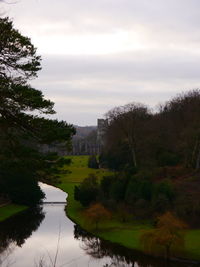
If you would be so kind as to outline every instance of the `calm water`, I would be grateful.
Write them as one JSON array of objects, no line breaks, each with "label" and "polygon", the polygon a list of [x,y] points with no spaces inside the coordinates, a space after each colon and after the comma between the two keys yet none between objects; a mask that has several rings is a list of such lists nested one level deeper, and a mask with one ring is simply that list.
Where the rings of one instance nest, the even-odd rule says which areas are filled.
[{"label": "calm water", "polygon": [[[131,266],[138,267],[155,267],[168,266],[177,267],[182,266],[184,267],[195,266],[194,264],[184,263],[174,263],[168,264],[163,261],[156,260],[151,258],[124,248],[120,246],[114,245],[109,242],[102,241],[88,234],[68,219],[64,211],[65,206],[62,204],[44,204],[41,208],[29,210],[5,221],[0,224],[0,267],[7,267],[11,266],[18,267],[37,267],[42,261],[44,267],[49,267],[53,266],[56,259],[56,267],[62,267],[66,266],[73,267],[99,267],[112,267],[116,266],[123,267],[127,267]],[[41,184],[42,189],[46,195],[46,201],[59,201],[64,202],[66,198],[66,194],[60,190],[48,185]]]}]

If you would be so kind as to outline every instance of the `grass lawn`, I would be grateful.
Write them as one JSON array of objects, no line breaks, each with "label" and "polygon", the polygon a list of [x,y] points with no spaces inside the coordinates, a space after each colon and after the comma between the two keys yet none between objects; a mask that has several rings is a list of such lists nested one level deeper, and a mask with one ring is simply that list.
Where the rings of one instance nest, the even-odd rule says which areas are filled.
[{"label": "grass lawn", "polygon": [[108,175],[112,173],[108,171],[101,169],[92,169],[87,167],[88,157],[88,156],[83,155],[85,156],[70,156],[66,157],[69,158],[72,160],[72,164],[70,166],[66,166],[64,169],[71,171],[71,173],[66,175],[63,175],[61,180],[63,185],[65,184],[72,183],[79,183],[90,174],[92,173],[96,174],[99,178],[103,177],[104,175]]},{"label": "grass lawn", "polygon": [[12,204],[7,205],[2,207],[0,207],[0,221],[2,221],[6,219],[11,216],[15,215],[15,214],[24,210],[28,208],[25,206],[18,205]]},{"label": "grass lawn", "polygon": [[185,245],[187,256],[190,258],[192,258],[200,260],[200,229],[194,229],[196,230],[191,230],[187,231],[185,238]]},{"label": "grass lawn", "polygon": [[[77,185],[86,177],[91,173],[95,173],[100,179],[105,175],[111,174],[111,172],[104,170],[99,170],[91,169],[87,167],[88,156],[69,156],[72,160],[72,164],[69,166],[65,167],[72,172],[69,174],[63,174],[61,177],[61,184],[58,185],[59,188],[68,193],[68,198],[67,213],[70,218],[75,222],[85,229],[102,238],[125,246],[126,247],[138,250],[142,250],[139,240],[143,230],[151,228],[152,227],[148,224],[137,223],[133,221],[130,221],[126,223],[121,222],[118,217],[114,217],[108,221],[99,224],[99,231],[92,230],[88,223],[84,218],[83,213],[83,208],[80,203],[74,200],[73,194],[74,190],[74,186]],[[200,260],[200,230],[187,230],[185,240],[185,250],[184,257],[196,260]]]}]

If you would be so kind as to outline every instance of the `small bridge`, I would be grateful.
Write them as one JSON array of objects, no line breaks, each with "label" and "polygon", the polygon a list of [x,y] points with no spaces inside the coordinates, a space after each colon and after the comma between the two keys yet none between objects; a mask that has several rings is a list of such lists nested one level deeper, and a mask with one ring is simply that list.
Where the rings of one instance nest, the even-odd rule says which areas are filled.
[{"label": "small bridge", "polygon": [[67,204],[67,202],[51,201],[46,201],[42,202],[42,204]]}]

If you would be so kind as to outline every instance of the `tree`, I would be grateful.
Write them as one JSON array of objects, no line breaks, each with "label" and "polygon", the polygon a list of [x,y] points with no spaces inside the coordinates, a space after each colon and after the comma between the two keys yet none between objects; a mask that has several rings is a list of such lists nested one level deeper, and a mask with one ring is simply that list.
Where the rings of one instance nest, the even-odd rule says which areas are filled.
[{"label": "tree", "polygon": [[166,258],[169,259],[171,254],[171,250],[174,249],[178,249],[183,248],[184,244],[184,235],[183,228],[184,230],[186,228],[186,224],[173,215],[171,212],[167,212],[161,216],[158,217],[157,224],[156,228],[152,230],[147,230],[142,234],[141,238],[141,242],[143,245],[145,251],[148,252],[158,254],[160,251],[160,249],[164,248]]},{"label": "tree", "polygon": [[85,178],[79,186],[75,186],[74,191],[74,199],[78,201],[84,206],[89,206],[91,203],[96,201],[98,196],[99,189],[97,177],[93,174],[90,174],[89,176]]},{"label": "tree", "polygon": [[158,214],[164,213],[164,212],[172,207],[173,201],[175,197],[175,194],[174,189],[172,183],[168,180],[164,180],[160,182],[155,184],[154,187],[152,199],[153,209],[154,211],[160,213]]},{"label": "tree", "polygon": [[117,213],[120,219],[123,223],[127,222],[129,218],[130,220],[131,216],[131,215],[129,210],[126,204],[122,202],[118,204],[117,207]]},{"label": "tree", "polygon": [[168,141],[165,137],[165,142],[170,143],[171,147],[175,147],[179,155],[181,155],[182,160],[186,166],[191,166],[198,170],[200,167],[200,116],[200,90],[196,89],[179,95],[173,98],[160,108],[160,116],[165,125],[163,128],[167,126],[168,128]]},{"label": "tree", "polygon": [[139,143],[141,143],[142,138],[144,131],[144,123],[151,117],[150,113],[148,109],[145,105],[138,103],[131,103],[124,106],[114,108],[105,115],[109,122],[105,136],[106,140],[106,147],[103,152],[108,154],[107,157],[108,159],[111,150],[111,161],[117,161],[115,168],[120,165],[119,158],[123,166],[122,169],[126,163],[134,169],[138,168],[138,151]]},{"label": "tree", "polygon": [[1,65],[0,72],[1,76],[8,78],[14,78],[25,81],[29,78],[36,77],[37,75],[37,71],[41,69],[40,63],[41,57],[36,55],[36,48],[32,44],[29,38],[21,35],[17,30],[13,28],[13,24],[7,16],[6,18],[0,18],[0,41],[1,39],[0,48],[0,67]]},{"label": "tree", "polygon": [[95,228],[97,231],[99,223],[105,220],[110,218],[111,216],[110,212],[101,204],[99,203],[95,203],[97,204],[93,204],[85,211],[85,215],[87,219],[90,223],[95,224]]},{"label": "tree", "polygon": [[0,193],[8,194],[11,199],[16,202],[30,205],[38,202],[43,196],[37,183],[39,179],[54,178],[58,169],[59,161],[58,157],[54,157],[53,161],[49,160],[49,155],[40,153],[40,146],[43,144],[50,144],[56,141],[61,142],[66,142],[66,146],[69,145],[71,138],[75,131],[72,125],[68,125],[65,121],[52,120],[42,117],[41,114],[55,114],[53,107],[54,103],[45,99],[41,91],[34,89],[28,82],[28,80],[37,76],[37,72],[42,68],[40,64],[41,58],[36,53],[36,49],[32,44],[29,38],[23,36],[13,27],[13,23],[7,18],[0,18],[0,119],[0,144],[1,148],[0,155]]},{"label": "tree", "polygon": [[91,155],[88,160],[88,166],[89,168],[98,169],[99,167],[99,165],[97,159],[95,155]]}]

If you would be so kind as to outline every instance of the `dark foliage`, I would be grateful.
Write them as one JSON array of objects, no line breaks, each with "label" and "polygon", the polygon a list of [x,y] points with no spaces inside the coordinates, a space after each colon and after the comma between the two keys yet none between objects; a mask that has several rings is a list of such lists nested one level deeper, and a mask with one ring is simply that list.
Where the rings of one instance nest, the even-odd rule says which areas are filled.
[{"label": "dark foliage", "polygon": [[[94,175],[87,178],[82,182],[80,186],[76,186],[74,191],[74,195],[75,199],[79,201],[84,206],[88,206],[92,203],[96,202],[97,200],[104,204],[108,208],[120,214],[122,218],[126,218],[124,220],[132,214],[136,217],[141,218],[147,218],[151,217],[155,214],[161,214],[167,210],[172,208],[175,200],[175,192],[174,188],[172,184],[169,180],[164,180],[160,182],[154,183],[150,177],[144,175],[146,173],[132,175],[125,173],[119,173],[112,175],[103,177],[99,184],[97,183],[97,179]],[[119,211],[120,207],[123,207],[123,211]]]},{"label": "dark foliage", "polygon": [[[118,244],[114,243],[98,238],[94,236],[82,229],[78,225],[74,225],[74,235],[75,239],[77,239],[81,242],[81,246],[84,250],[87,255],[91,256],[96,259],[106,258],[110,257],[109,262],[104,265],[104,267],[113,266],[131,266],[137,265],[141,267],[158,267],[163,266],[163,259],[156,257],[145,255],[145,258],[143,253],[136,250],[130,249],[127,248]],[[181,262],[177,261],[170,261],[170,267],[188,267],[188,263]],[[168,263],[165,264],[164,266],[168,265]],[[194,265],[195,267],[195,262]]]},{"label": "dark foliage", "polygon": [[91,155],[88,160],[88,166],[89,168],[98,169],[99,167],[99,165],[97,159],[95,155]]},{"label": "dark foliage", "polygon": [[23,36],[18,31],[14,29],[12,21],[7,18],[0,18],[0,114],[0,145],[1,149],[0,154],[0,193],[8,196],[13,202],[29,205],[34,205],[40,201],[43,195],[37,184],[38,180],[47,180],[51,182],[57,178],[58,168],[64,163],[55,155],[47,154],[45,155],[40,153],[40,146],[43,144],[51,144],[55,142],[64,142],[69,148],[72,135],[75,133],[73,126],[61,121],[47,119],[38,114],[54,114],[53,106],[53,102],[45,99],[41,91],[35,89],[27,83],[29,79],[37,76],[37,72],[41,69],[40,61],[41,57],[36,55],[36,50],[29,38]]},{"label": "dark foliage", "polygon": [[[158,113],[153,113],[142,104],[132,103],[121,107],[117,107],[105,114],[109,122],[104,137],[104,145],[99,160],[101,166],[121,173],[112,177],[104,177],[101,184],[103,202],[114,207],[116,203],[123,202],[129,210],[131,209],[135,215],[141,216],[143,210],[146,216],[155,214],[160,214],[169,210],[175,211],[182,219],[187,221],[190,225],[197,226],[200,216],[199,188],[200,186],[199,178],[200,164],[200,90],[196,89],[179,95],[159,107]],[[129,176],[128,181],[125,179],[123,184],[118,177],[122,173],[126,173],[125,177]]]},{"label": "dark foliage", "polygon": [[84,206],[88,206],[92,203],[96,201],[99,193],[99,188],[97,178],[94,174],[90,174],[87,178],[84,179],[82,183],[78,186],[75,186],[74,193],[74,199],[78,201]]},{"label": "dark foliage", "polygon": [[178,96],[169,101],[160,108],[159,112],[152,114],[144,105],[135,103],[129,104],[125,106],[115,108],[107,113],[107,117],[109,121],[109,125],[106,132],[104,141],[105,145],[100,158],[100,164],[109,168],[116,170],[123,170],[126,168],[136,167],[140,170],[161,167],[181,165],[199,170],[200,166],[200,91],[197,89]]},{"label": "dark foliage", "polygon": [[36,208],[31,208],[11,218],[9,218],[5,221],[0,223],[0,251],[2,252],[7,249],[9,245],[13,243],[20,247],[25,243],[26,239],[27,239],[31,236],[33,232],[37,230],[43,220],[45,216],[41,208],[42,207],[34,207]]}]

